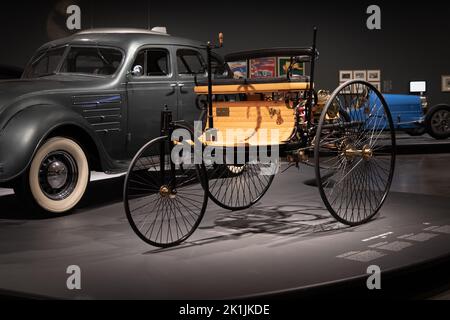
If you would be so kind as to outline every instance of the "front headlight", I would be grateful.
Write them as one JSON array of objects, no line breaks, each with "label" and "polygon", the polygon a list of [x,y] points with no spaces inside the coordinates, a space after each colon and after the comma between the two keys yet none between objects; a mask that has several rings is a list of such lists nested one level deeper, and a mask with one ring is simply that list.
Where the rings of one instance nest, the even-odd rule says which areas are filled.
[{"label": "front headlight", "polygon": [[422,109],[425,112],[427,110],[428,106],[428,104],[426,96],[420,96],[421,103]]}]

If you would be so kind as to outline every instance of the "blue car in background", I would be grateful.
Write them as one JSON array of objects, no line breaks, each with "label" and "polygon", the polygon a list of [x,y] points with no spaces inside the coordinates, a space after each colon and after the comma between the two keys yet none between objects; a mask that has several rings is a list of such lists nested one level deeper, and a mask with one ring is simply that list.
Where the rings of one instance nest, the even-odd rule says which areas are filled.
[{"label": "blue car in background", "polygon": [[437,105],[429,109],[426,96],[395,94],[383,94],[391,112],[395,129],[402,130],[413,136],[420,135],[427,133],[436,139],[447,139],[450,135],[450,106],[443,104]]},{"label": "blue car in background", "polygon": [[[393,129],[405,132],[412,136],[418,136],[427,133],[435,139],[445,139],[450,137],[450,106],[445,104],[440,104],[428,109],[427,97],[420,95],[392,94],[382,94],[387,104],[391,114],[393,122]],[[377,128],[379,130],[384,130],[390,127],[384,119],[384,109],[379,98],[374,92],[370,92],[368,98],[368,105],[371,106],[369,118],[367,117],[368,109],[362,108],[352,111],[352,118],[366,119],[365,122],[368,126]],[[353,93],[348,92],[348,95],[344,95],[338,99],[344,100],[351,99],[356,99]]]},{"label": "blue car in background", "polygon": [[[440,104],[428,109],[428,103],[425,96],[400,94],[382,94],[389,108],[392,117],[394,129],[405,132],[412,136],[418,136],[427,133],[436,139],[445,139],[450,137],[450,105]],[[379,130],[384,130],[390,126],[383,120],[384,110],[378,97],[374,92],[370,92],[368,97],[371,108],[370,115],[366,121],[368,126],[374,126]],[[361,107],[359,110],[352,110],[353,117],[365,119],[367,110]],[[354,96],[349,93],[350,99]],[[346,99],[343,95],[342,99]],[[354,113],[361,113],[359,115]]]},{"label": "blue car in background", "polygon": [[383,94],[384,97],[390,109],[395,128],[399,130],[403,130],[412,135],[420,135],[426,132],[424,124],[427,105],[426,97],[416,95],[396,94]]}]

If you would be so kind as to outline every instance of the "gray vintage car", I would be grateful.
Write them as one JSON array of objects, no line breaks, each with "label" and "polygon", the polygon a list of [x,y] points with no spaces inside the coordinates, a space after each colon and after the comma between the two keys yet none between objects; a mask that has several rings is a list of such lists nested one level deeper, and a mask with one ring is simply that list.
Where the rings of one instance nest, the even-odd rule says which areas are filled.
[{"label": "gray vintage car", "polygon": [[[165,105],[169,105],[175,118],[190,121],[198,120],[201,110],[196,106],[193,88],[196,80],[206,77],[204,44],[198,42],[171,36],[162,31],[131,29],[95,29],[80,32],[70,37],[48,43],[39,48],[25,69],[21,79],[0,82],[0,186],[13,187],[16,193],[27,202],[53,213],[63,213],[73,208],[81,199],[89,182],[91,170],[114,173],[126,170],[129,160],[146,141],[159,135],[160,112]],[[214,56],[215,74],[225,74],[229,71],[219,56]]]}]

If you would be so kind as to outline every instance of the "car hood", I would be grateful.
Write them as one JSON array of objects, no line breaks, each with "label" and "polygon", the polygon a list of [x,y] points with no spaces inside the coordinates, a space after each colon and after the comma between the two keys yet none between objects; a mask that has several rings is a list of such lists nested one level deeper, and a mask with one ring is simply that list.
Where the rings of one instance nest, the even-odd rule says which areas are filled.
[{"label": "car hood", "polygon": [[34,79],[23,79],[0,81],[0,114],[11,104],[18,100],[24,99],[28,96],[32,96],[36,94],[41,94],[53,92],[70,91],[76,90],[77,91],[85,89],[91,89],[94,87],[105,83],[105,79],[101,79],[95,78],[91,79],[87,77],[73,77],[69,80],[56,76],[51,77]]},{"label": "car hood", "polygon": [[419,104],[420,106],[420,96],[415,95],[399,94],[383,94],[384,97],[388,105],[412,105]]}]

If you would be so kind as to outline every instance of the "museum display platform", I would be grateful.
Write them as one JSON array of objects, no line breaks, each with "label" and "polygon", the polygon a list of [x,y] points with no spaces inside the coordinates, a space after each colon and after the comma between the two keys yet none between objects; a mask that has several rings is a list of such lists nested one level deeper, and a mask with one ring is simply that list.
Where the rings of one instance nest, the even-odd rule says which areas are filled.
[{"label": "museum display platform", "polygon": [[[172,249],[160,249],[149,246],[137,238],[126,221],[121,200],[122,177],[95,182],[81,206],[69,215],[61,217],[37,217],[18,207],[15,196],[6,192],[0,198],[0,296],[100,299],[218,299],[274,296],[323,288],[328,288],[362,278],[356,285],[365,286],[368,266],[377,264],[386,275],[407,270],[427,263],[432,264],[450,256],[450,187],[446,178],[441,174],[450,159],[448,154],[399,156],[392,190],[377,219],[365,225],[350,228],[336,222],[325,209],[317,190],[310,181],[314,176],[311,167],[291,168],[276,177],[267,195],[253,208],[236,212],[228,212],[209,202],[207,213],[200,227],[186,243]],[[81,290],[69,291],[66,286],[68,265],[78,265],[82,271]]]},{"label": "museum display platform", "polygon": [[397,134],[396,132],[397,151],[398,154],[422,154],[443,153],[450,152],[450,139],[437,140],[433,138],[427,134],[420,136],[411,136],[405,133],[399,132]]}]

